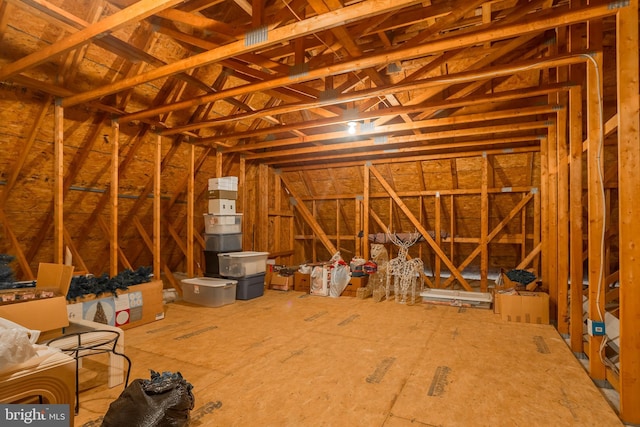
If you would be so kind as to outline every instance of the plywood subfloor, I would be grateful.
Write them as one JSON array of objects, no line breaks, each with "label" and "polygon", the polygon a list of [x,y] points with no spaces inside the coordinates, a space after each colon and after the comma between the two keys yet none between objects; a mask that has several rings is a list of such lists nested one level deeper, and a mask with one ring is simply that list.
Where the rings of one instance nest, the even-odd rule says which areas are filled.
[{"label": "plywood subfloor", "polygon": [[[179,302],[166,305],[166,319],[125,331],[126,352],[133,361],[132,378],[149,379],[149,370],[179,372],[192,384],[196,401],[191,426],[386,426],[621,426],[617,416],[552,326],[504,322],[489,310],[419,304],[411,306],[351,298],[325,298],[294,292],[266,291],[263,297],[216,308],[210,308]],[[89,360],[84,367],[80,409],[75,426],[98,426],[110,403],[118,397],[123,387],[108,389],[101,360]]]}]

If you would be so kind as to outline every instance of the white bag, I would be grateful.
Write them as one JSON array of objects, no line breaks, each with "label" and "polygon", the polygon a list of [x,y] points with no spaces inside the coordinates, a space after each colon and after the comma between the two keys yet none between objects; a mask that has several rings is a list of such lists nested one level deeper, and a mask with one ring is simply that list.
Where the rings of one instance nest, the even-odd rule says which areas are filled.
[{"label": "white bag", "polygon": [[40,331],[32,330],[26,328],[20,325],[0,317],[0,372],[10,366],[22,363],[36,356],[37,354],[37,346],[35,344],[40,335]]}]

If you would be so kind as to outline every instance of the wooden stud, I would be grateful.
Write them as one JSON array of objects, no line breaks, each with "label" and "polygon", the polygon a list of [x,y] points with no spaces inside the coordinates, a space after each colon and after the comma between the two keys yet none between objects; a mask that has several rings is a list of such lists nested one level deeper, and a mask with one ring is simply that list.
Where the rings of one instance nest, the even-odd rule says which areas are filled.
[{"label": "wooden stud", "polygon": [[364,245],[364,249],[363,253],[366,261],[370,258],[370,250],[369,239],[370,227],[369,223],[370,201],[370,164],[366,163],[363,167],[363,217]]},{"label": "wooden stud", "polygon": [[107,234],[110,238],[110,274],[112,278],[119,273],[118,254],[119,250],[118,237],[118,203],[119,173],[119,123],[118,118],[113,118],[111,122],[111,177],[109,190],[110,198],[110,226],[108,229],[111,234]]},{"label": "wooden stud", "polygon": [[450,239],[450,247],[449,256],[451,260],[455,263],[455,238],[457,230],[455,218],[455,206],[453,193],[450,197],[450,227],[449,231]]},{"label": "wooden stud", "polygon": [[617,14],[617,67],[618,155],[619,207],[620,313],[620,416],[625,423],[640,425],[640,335],[640,291],[637,280],[640,275],[640,227],[637,221],[637,214],[640,210],[638,195],[640,191],[640,181],[637,176],[640,165],[640,118],[638,70],[639,57],[638,26],[638,0],[631,0],[629,8]]},{"label": "wooden stud", "polygon": [[[588,32],[589,48],[593,49],[592,57],[595,63],[588,61],[587,74],[587,125],[588,147],[587,173],[588,189],[588,209],[589,223],[588,227],[589,291],[589,304],[588,317],[594,321],[604,321],[604,303],[605,299],[604,284],[604,224],[605,208],[603,196],[603,182],[601,176],[603,172],[603,164],[604,138],[601,126],[604,121],[602,115],[603,109],[601,95],[603,89],[602,72],[602,21],[590,21]],[[596,383],[601,384],[605,383],[606,371],[601,348],[603,336],[589,336],[588,355],[590,376]]]},{"label": "wooden stud", "polygon": [[557,272],[559,260],[558,259],[558,156],[558,149],[557,124],[555,119],[553,125],[549,128],[547,142],[548,156],[547,154],[548,168],[547,202],[548,204],[548,239],[546,247],[547,251],[547,284],[550,297],[550,318],[553,324],[557,325],[558,293]]},{"label": "wooden stud", "polygon": [[[582,353],[583,333],[583,280],[584,276],[582,255],[583,247],[582,165],[582,96],[581,89],[574,87],[569,90],[569,99],[570,151],[571,156],[569,165],[570,181],[570,230],[570,278],[571,282],[570,295],[570,347],[575,354]],[[575,70],[571,69],[572,75]]]},{"label": "wooden stud", "polygon": [[63,235],[64,219],[63,221],[64,203],[64,193],[63,195],[64,181],[64,108],[61,106],[60,99],[56,99],[54,110],[54,165],[53,169],[54,183],[53,199],[54,215],[54,262],[62,264],[64,260]]},{"label": "wooden stud", "polygon": [[[557,159],[557,264],[556,272],[557,296],[557,322],[558,331],[565,336],[569,334],[569,258],[569,183],[567,131],[568,127],[566,107],[558,110],[557,119],[558,142]],[[568,99],[566,95],[562,94],[562,101],[565,106]]]},{"label": "wooden stud", "polygon": [[[256,212],[261,213],[268,213],[269,209],[269,167],[263,163],[258,166],[258,190],[256,193]],[[254,249],[260,251],[268,249],[269,237],[269,216],[264,214],[260,214],[256,217],[255,226]],[[282,175],[280,177],[282,180]]]},{"label": "wooden stud", "polygon": [[195,184],[195,145],[190,144],[188,148],[189,149],[188,166],[189,173],[187,193],[187,210],[186,214],[187,220],[186,245],[186,272],[188,277],[194,277],[194,241],[193,236],[194,232],[194,228]]},{"label": "wooden stud", "polygon": [[281,201],[282,197],[282,183],[280,178],[280,174],[274,174],[275,181],[273,186],[274,192],[274,209],[278,214],[274,217],[273,222],[273,229],[272,234],[273,238],[273,242],[271,246],[275,249],[275,252],[278,252],[282,250],[281,243],[281,235],[282,231],[281,224],[281,219],[282,205]]},{"label": "wooden stud", "polygon": [[480,219],[480,274],[480,287],[482,292],[487,292],[488,286],[487,280],[489,259],[488,246],[489,212],[489,203],[487,190],[488,186],[489,164],[489,160],[486,153],[483,153],[482,160],[481,194],[481,199],[480,204],[481,208]]},{"label": "wooden stud", "polygon": [[[435,196],[435,240],[437,247],[442,247],[441,224],[441,197],[438,191]],[[441,283],[440,277],[441,273],[441,261],[439,257],[435,257],[434,270],[433,272],[434,276],[434,284],[436,288],[439,288]]]},{"label": "wooden stud", "polygon": [[153,211],[153,240],[152,244],[149,248],[153,253],[153,258],[154,278],[161,278],[161,172],[162,150],[162,136],[157,134],[155,147],[154,168],[154,188]]}]

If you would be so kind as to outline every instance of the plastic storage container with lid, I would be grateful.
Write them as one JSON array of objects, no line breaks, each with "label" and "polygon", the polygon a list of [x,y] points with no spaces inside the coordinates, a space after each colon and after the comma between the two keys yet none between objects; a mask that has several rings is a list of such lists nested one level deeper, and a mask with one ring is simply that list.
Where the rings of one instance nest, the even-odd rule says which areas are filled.
[{"label": "plastic storage container with lid", "polygon": [[209,307],[217,307],[229,304],[234,303],[236,298],[236,289],[237,281],[229,279],[205,277],[199,277],[197,278],[185,279],[181,280],[183,293],[183,297],[184,301]]},{"label": "plastic storage container with lid", "polygon": [[223,253],[218,254],[219,260],[219,272],[221,276],[226,277],[236,278],[264,273],[266,270],[266,263],[269,252],[241,251],[243,252]]}]

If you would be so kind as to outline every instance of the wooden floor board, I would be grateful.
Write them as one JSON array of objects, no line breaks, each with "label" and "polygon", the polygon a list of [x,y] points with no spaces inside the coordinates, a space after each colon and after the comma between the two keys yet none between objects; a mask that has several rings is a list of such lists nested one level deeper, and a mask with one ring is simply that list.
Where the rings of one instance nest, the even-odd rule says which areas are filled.
[{"label": "wooden floor board", "polygon": [[[195,408],[191,413],[193,426],[532,426],[538,425],[605,426],[623,425],[552,326],[510,323],[503,321],[489,310],[416,304],[408,305],[351,298],[325,298],[293,292],[266,291],[263,297],[215,308],[209,308],[181,302],[167,304],[165,320],[126,330],[126,352],[133,361],[132,378],[149,378],[149,370],[179,372],[194,386]],[[110,389],[99,378],[83,386],[80,411],[75,426],[98,426],[110,403],[118,397],[122,387]],[[88,361],[86,370],[105,370],[100,361]]]}]

